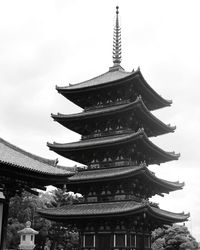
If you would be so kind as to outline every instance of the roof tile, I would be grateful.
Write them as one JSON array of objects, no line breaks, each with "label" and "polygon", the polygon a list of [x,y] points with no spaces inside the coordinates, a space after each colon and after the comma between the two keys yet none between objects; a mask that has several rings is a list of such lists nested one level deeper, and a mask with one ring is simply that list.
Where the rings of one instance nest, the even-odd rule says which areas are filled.
[{"label": "roof tile", "polygon": [[71,172],[67,170],[64,170],[64,168],[55,164],[57,164],[57,160],[51,160],[40,157],[25,151],[9,143],[1,138],[0,139],[0,163],[3,163],[3,164],[15,166],[17,168],[22,168],[31,171],[49,174],[54,175],[71,175]]}]

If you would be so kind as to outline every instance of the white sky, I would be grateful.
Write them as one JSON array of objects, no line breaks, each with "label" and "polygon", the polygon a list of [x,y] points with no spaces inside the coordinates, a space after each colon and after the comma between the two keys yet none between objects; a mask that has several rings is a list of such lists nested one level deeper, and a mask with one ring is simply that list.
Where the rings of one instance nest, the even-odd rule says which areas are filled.
[{"label": "white sky", "polygon": [[115,6],[119,5],[122,33],[122,65],[128,72],[140,66],[142,73],[149,84],[160,94],[165,98],[173,100],[173,106],[153,113],[163,121],[176,125],[177,129],[175,133],[154,138],[153,142],[168,151],[181,152],[181,158],[177,161],[150,167],[159,177],[169,180],[178,181],[186,181],[184,189],[154,200],[160,203],[161,208],[176,212],[191,212],[190,220],[187,224],[193,235],[200,241],[200,219],[199,215],[200,205],[200,186],[199,155],[198,148],[200,144],[199,130],[200,118],[200,100],[199,96],[200,84],[200,14],[200,1],[196,0],[153,0],[127,1],[64,0],[23,1],[8,0],[0,2],[0,113],[1,117],[0,128],[0,136],[6,140],[28,151],[44,157],[54,159],[58,157],[61,164],[74,166],[74,162],[64,160],[53,152],[48,150],[45,142],[67,142],[79,140],[80,136],[55,123],[50,117],[50,113],[72,113],[80,111],[78,107],[68,101],[55,91],[55,85],[62,86],[83,81],[107,71],[112,64],[112,38],[115,13]]}]

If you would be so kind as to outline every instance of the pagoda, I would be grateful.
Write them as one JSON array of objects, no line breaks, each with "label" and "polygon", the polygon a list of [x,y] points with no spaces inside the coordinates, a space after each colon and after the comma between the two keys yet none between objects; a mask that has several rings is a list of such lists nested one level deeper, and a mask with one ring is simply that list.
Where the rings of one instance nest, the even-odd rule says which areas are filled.
[{"label": "pagoda", "polygon": [[179,154],[165,151],[151,142],[150,137],[161,135],[174,132],[175,128],[164,123],[154,116],[151,111],[171,105],[171,101],[162,98],[156,91],[151,88],[142,75],[140,69],[130,72],[125,71],[121,66],[121,31],[118,18],[119,11],[117,6],[116,11],[116,21],[114,29],[113,54],[113,66],[104,74],[83,82],[65,87],[56,87],[57,91],[65,97],[83,109],[83,112],[71,115],[61,114],[52,114],[53,119],[68,128],[82,135],[80,142],[47,144],[50,149],[62,156],[85,165],[83,169],[78,168],[76,174],[68,178],[67,189],[83,195],[82,202],[56,208],[38,211],[42,216],[48,219],[63,223],[76,225],[79,229],[81,250],[118,250],[151,249],[151,233],[155,228],[187,220],[189,214],[171,212],[160,209],[157,203],[153,203],[148,199],[157,194],[161,196],[172,191],[183,189],[184,183],[167,181],[157,177],[147,167],[152,164],[159,164],[179,159]]}]

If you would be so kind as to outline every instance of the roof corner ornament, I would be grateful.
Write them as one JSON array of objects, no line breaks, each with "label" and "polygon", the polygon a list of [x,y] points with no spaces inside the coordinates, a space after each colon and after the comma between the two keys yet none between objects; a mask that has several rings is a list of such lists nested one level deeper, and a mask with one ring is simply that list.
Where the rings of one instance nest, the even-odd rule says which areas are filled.
[{"label": "roof corner ornament", "polygon": [[121,29],[119,23],[119,18],[118,16],[119,12],[119,8],[120,7],[116,6],[116,20],[114,29],[113,42],[113,60],[114,66],[120,65],[121,61]]},{"label": "roof corner ornament", "polygon": [[54,162],[53,166],[56,167],[59,161],[57,157],[54,161]]}]

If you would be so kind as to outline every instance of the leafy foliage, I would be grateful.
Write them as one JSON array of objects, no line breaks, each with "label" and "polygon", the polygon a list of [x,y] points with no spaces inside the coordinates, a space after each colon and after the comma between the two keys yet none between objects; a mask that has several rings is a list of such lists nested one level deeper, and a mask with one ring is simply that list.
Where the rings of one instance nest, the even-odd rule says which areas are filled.
[{"label": "leafy foliage", "polygon": [[37,196],[26,192],[22,193],[21,196],[16,195],[15,197],[11,198],[9,208],[9,215],[7,233],[7,242],[6,247],[9,249],[17,249],[19,242],[19,234],[16,232],[25,227],[25,222],[29,221],[33,222],[31,227],[40,232],[36,237],[36,245],[44,247],[47,242],[48,237],[54,242],[56,246],[62,246],[74,247],[78,244],[78,234],[76,230],[73,226],[65,227],[61,224],[49,221],[41,217],[37,212],[37,208],[43,208],[58,207],[76,202],[79,202],[82,198],[81,196],[72,192],[67,192],[64,190],[56,189],[49,192],[41,193]]},{"label": "leafy foliage", "polygon": [[36,236],[36,243],[41,244],[45,241],[45,238],[48,234],[48,230],[51,226],[51,222],[42,218],[37,214],[36,210],[39,208],[45,208],[52,205],[51,204],[50,200],[52,199],[46,193],[42,193],[38,196],[31,194],[27,192],[23,192],[20,196],[16,195],[15,197],[11,198],[9,208],[9,213],[7,233],[7,240],[6,244],[7,248],[11,248],[16,249],[19,243],[19,234],[16,232],[25,227],[25,223],[28,221],[32,221],[32,226],[35,230],[39,231],[39,235]]},{"label": "leafy foliage", "polygon": [[68,192],[64,190],[60,189],[54,189],[52,193],[54,201],[51,203],[56,207],[58,207],[63,206],[68,204],[77,203],[81,201],[82,199],[82,195],[78,194],[74,194],[74,193],[70,191]]},{"label": "leafy foliage", "polygon": [[63,223],[53,223],[52,226],[49,231],[49,236],[52,242],[52,248],[55,249],[67,249],[69,250],[73,248],[75,250],[79,245],[79,234],[76,228],[72,225],[65,226]]},{"label": "leafy foliage", "polygon": [[[78,249],[79,241],[79,234],[75,225],[67,225],[67,226],[62,223],[52,223],[52,227],[49,230],[49,236],[52,242],[52,248],[55,249]],[[79,202],[82,200],[82,196],[78,194],[74,194],[73,192],[66,192],[65,190],[57,189],[52,192],[53,196],[53,200],[52,205],[56,207],[66,206],[65,205]]]},{"label": "leafy foliage", "polygon": [[170,226],[166,226],[163,228],[159,228],[155,230],[152,234],[152,250],[193,250],[198,249],[198,244],[195,239],[190,233],[187,227],[175,224],[171,227]]}]

